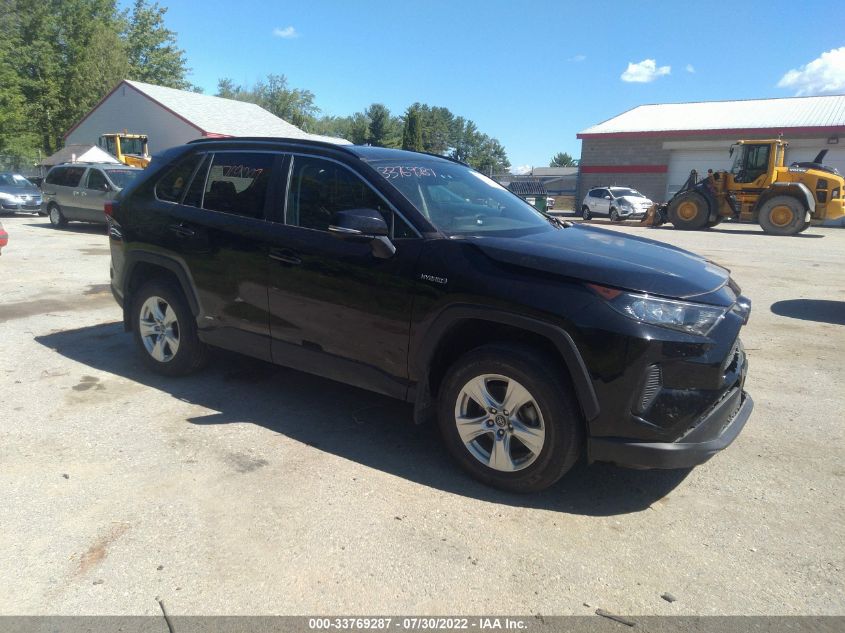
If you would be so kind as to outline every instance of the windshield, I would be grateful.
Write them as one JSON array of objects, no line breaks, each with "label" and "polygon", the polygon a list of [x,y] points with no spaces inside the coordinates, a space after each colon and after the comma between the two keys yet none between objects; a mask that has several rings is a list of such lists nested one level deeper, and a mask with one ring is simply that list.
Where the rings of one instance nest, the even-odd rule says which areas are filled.
[{"label": "windshield", "polygon": [[393,186],[398,190],[433,224],[445,233],[455,235],[470,235],[548,227],[548,220],[531,206],[491,179],[463,165],[437,161],[412,160],[382,160],[373,163],[374,168]]},{"label": "windshield", "polygon": [[121,169],[106,169],[107,173],[112,182],[117,188],[122,189],[124,188],[135,179],[140,172],[140,170]]},{"label": "windshield", "polygon": [[631,197],[635,197],[644,198],[645,196],[636,190],[628,188],[612,188],[611,190],[615,197],[624,197],[622,196]]},{"label": "windshield", "polygon": [[145,143],[143,139],[137,139],[121,138],[121,149],[124,154],[128,154],[145,155],[145,150],[144,145]]},{"label": "windshield", "polygon": [[22,176],[15,174],[0,174],[0,186],[6,187],[25,188],[30,188],[35,186],[31,182]]}]

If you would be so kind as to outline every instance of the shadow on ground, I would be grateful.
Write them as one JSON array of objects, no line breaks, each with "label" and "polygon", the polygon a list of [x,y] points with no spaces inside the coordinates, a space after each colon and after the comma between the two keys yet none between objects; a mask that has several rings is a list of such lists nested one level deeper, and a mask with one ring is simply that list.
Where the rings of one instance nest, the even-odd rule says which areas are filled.
[{"label": "shadow on ground", "polygon": [[92,234],[107,235],[107,226],[102,224],[79,222],[71,222],[59,229],[55,228],[47,219],[45,222],[35,222],[27,223],[26,226],[38,228],[48,229],[59,232],[65,231],[66,232]]},{"label": "shadow on ground", "polygon": [[688,475],[688,470],[660,471],[636,471],[603,464],[586,465],[582,462],[550,490],[531,495],[517,495],[497,491],[472,480],[451,462],[431,425],[414,426],[410,405],[326,379],[234,354],[219,352],[210,367],[197,375],[176,379],[156,375],[144,366],[129,334],[125,333],[121,323],[109,323],[36,337],[37,342],[74,361],[150,386],[181,400],[215,411],[208,415],[187,419],[186,424],[207,425],[251,422],[316,448],[435,489],[496,503],[593,516],[606,516],[641,511],[668,494]]},{"label": "shadow on ground", "polygon": [[795,299],[779,301],[771,305],[771,310],[774,314],[798,319],[840,325],[845,325],[845,301],[805,299]]}]

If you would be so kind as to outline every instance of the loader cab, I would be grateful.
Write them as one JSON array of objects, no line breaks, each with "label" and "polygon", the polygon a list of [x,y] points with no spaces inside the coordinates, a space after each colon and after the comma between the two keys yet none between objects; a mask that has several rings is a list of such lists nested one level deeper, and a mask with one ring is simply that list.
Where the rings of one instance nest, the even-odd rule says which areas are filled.
[{"label": "loader cab", "polygon": [[745,184],[755,182],[763,176],[774,172],[773,149],[777,150],[772,143],[739,143],[731,146],[730,152],[733,159],[733,163],[730,172],[735,183]]}]

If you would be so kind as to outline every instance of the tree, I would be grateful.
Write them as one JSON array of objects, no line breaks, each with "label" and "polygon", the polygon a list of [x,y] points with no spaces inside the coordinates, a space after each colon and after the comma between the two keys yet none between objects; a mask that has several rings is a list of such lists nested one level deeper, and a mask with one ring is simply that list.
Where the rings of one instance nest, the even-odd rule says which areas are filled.
[{"label": "tree", "polygon": [[304,128],[313,125],[315,118],[319,111],[314,102],[315,97],[311,91],[292,88],[288,87],[288,81],[285,75],[269,74],[265,80],[259,81],[251,88],[236,85],[231,79],[223,78],[218,80],[217,96],[232,99],[254,103],[260,106],[293,125]]},{"label": "tree", "polygon": [[160,7],[157,3],[149,4],[144,0],[135,0],[131,13],[124,13],[125,28],[123,34],[126,44],[129,67],[128,78],[149,83],[180,89],[193,89],[193,85],[185,78],[189,71],[184,51],[177,46],[176,33],[165,26],[164,17],[168,8]]},{"label": "tree", "polygon": [[367,108],[364,112],[365,116],[369,119],[369,132],[367,140],[372,146],[387,147],[398,147],[400,144],[397,131],[398,126],[398,122],[391,117],[389,109],[384,104],[374,103]]},{"label": "tree", "polygon": [[565,152],[561,152],[554,155],[550,162],[549,167],[573,167],[577,166],[579,161],[577,159],[573,159],[572,156]]},{"label": "tree", "polygon": [[402,149],[416,151],[424,151],[422,119],[420,110],[412,106],[406,111],[402,145]]}]

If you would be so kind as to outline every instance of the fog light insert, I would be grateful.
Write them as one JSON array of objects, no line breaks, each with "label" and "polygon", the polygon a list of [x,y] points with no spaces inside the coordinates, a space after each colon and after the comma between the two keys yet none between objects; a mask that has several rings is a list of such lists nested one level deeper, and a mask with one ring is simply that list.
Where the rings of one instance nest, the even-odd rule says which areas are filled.
[{"label": "fog light insert", "polygon": [[646,411],[653,401],[662,387],[662,373],[659,365],[651,365],[646,371],[644,385],[639,403],[638,412],[642,412]]}]

